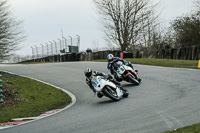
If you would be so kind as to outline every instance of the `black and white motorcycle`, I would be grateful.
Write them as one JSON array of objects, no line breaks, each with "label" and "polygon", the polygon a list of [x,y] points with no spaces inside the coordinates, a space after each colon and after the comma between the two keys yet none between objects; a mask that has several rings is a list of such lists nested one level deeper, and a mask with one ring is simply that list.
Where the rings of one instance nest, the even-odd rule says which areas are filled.
[{"label": "black and white motorcycle", "polygon": [[92,76],[91,83],[92,81],[92,86],[93,86],[96,93],[100,93],[100,94],[109,98],[115,101],[119,101],[120,99],[120,98],[124,97],[128,97],[129,94],[127,90],[126,89],[119,86],[113,83],[109,78],[110,77],[105,78],[101,76]]},{"label": "black and white motorcycle", "polygon": [[119,61],[115,63],[115,66],[117,70],[116,69],[116,74],[118,79],[124,80],[128,82],[135,83],[133,84],[139,85],[141,81],[141,79],[138,74],[138,71],[134,69],[127,65],[125,65],[121,62]]}]

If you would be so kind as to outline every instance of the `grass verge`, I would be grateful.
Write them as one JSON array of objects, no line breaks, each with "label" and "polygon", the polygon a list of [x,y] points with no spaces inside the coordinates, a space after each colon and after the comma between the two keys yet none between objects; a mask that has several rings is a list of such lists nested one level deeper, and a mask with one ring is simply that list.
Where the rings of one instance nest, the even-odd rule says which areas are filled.
[{"label": "grass verge", "polygon": [[196,124],[189,126],[185,127],[172,131],[162,132],[165,133],[199,133],[200,131],[200,124]]},{"label": "grass verge", "polygon": [[[198,61],[196,60],[180,60],[164,59],[160,59],[144,58],[128,58],[124,60],[129,61],[133,64],[151,65],[156,66],[172,67],[183,68],[189,68],[196,69],[198,65]],[[94,60],[97,61],[102,61],[106,62],[108,60]]]},{"label": "grass verge", "polygon": [[37,116],[42,113],[49,110],[57,108],[59,108],[70,103],[71,99],[68,95],[61,90],[58,89],[46,84],[39,82],[35,80],[6,73],[2,72],[0,72],[1,75],[2,73],[2,78],[3,84],[2,82],[3,87],[4,97],[3,96],[4,104],[0,103],[0,123],[9,121],[13,118],[17,118],[30,117]]}]

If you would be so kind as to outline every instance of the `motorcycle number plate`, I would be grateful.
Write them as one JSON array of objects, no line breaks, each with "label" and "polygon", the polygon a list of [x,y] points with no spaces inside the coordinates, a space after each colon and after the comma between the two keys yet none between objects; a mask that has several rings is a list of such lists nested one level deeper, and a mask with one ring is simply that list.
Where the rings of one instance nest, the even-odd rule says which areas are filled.
[{"label": "motorcycle number plate", "polygon": [[117,72],[121,74],[123,74],[125,70],[123,67],[120,67]]},{"label": "motorcycle number plate", "polygon": [[99,81],[98,79],[94,81],[94,85],[95,87],[99,85],[100,81],[99,83],[100,79]]}]

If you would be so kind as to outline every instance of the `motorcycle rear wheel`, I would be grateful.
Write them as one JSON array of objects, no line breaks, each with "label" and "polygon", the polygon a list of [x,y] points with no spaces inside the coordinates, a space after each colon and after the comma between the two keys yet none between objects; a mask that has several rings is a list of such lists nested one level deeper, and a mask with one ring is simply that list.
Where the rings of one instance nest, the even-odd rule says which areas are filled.
[{"label": "motorcycle rear wheel", "polygon": [[134,79],[136,78],[131,75],[127,75],[128,80],[133,83],[137,85],[139,85],[139,81],[136,79]]},{"label": "motorcycle rear wheel", "polygon": [[120,99],[117,94],[117,92],[109,87],[106,87],[102,90],[105,95],[114,101],[119,101]]}]

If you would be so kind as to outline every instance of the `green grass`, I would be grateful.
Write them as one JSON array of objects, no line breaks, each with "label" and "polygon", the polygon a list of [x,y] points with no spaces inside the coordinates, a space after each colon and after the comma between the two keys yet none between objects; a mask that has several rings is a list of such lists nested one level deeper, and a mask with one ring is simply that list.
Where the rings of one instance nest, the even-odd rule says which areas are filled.
[{"label": "green grass", "polygon": [[196,124],[182,128],[172,131],[163,132],[166,133],[200,133],[200,124]]},{"label": "green grass", "polygon": [[[198,65],[198,60],[183,60],[167,59],[162,59],[146,58],[128,58],[124,60],[130,61],[133,65],[134,64],[151,65],[156,66],[171,67],[184,68],[189,68],[196,69]],[[52,62],[31,62],[29,63],[19,63],[22,64],[33,64],[50,63],[54,63]],[[105,59],[103,60],[95,60],[93,61],[102,62],[107,62],[107,60]]]},{"label": "green grass", "polygon": [[[198,64],[198,61],[196,60],[180,60],[164,59],[160,59],[144,58],[128,58],[124,60],[129,61],[133,64],[151,65],[156,66],[172,67],[185,68],[193,68],[193,69],[197,68]],[[104,62],[108,60],[94,60],[97,61],[104,61]]]},{"label": "green grass", "polygon": [[60,90],[51,86],[28,78],[20,77],[12,77],[4,78],[2,77],[3,82],[3,86],[7,86],[7,88],[12,88],[15,94],[17,94],[17,98],[20,99],[18,103],[13,105],[4,107],[0,109],[0,122],[5,122],[9,121],[13,118],[31,117],[36,116],[37,116],[42,113],[51,109],[53,109],[65,104],[68,104],[71,100],[71,99],[67,94]]}]

